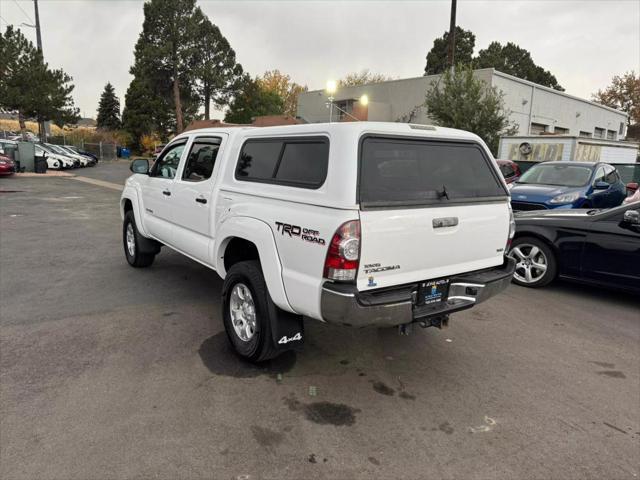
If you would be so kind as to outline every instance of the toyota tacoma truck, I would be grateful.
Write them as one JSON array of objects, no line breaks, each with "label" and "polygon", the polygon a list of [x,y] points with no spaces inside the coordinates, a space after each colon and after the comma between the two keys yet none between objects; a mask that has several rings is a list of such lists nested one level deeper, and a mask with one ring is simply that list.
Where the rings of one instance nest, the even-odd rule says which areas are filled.
[{"label": "toyota tacoma truck", "polygon": [[349,327],[397,327],[405,334],[414,323],[424,327],[446,325],[450,314],[473,307],[508,287],[516,262],[505,255],[515,230],[508,191],[494,158],[482,140],[472,133],[439,127],[395,123],[351,122],[270,127],[236,127],[192,130],[179,135],[166,145],[151,167],[146,159],[134,160],[120,201],[125,258],[132,267],[150,267],[161,248],[166,246],[216,271],[222,279],[222,314],[225,330],[235,351],[248,361],[261,362],[304,342],[303,317]]}]

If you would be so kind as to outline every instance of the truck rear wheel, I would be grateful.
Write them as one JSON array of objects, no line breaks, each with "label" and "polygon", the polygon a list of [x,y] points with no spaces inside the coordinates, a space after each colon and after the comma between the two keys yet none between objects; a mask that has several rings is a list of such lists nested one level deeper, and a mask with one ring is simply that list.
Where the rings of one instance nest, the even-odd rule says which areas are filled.
[{"label": "truck rear wheel", "polygon": [[155,258],[155,254],[153,253],[142,252],[140,248],[140,234],[137,228],[133,211],[129,210],[125,215],[123,226],[123,243],[125,255],[128,263],[132,266],[138,268],[142,268],[150,266],[153,262]]},{"label": "truck rear wheel", "polygon": [[270,298],[260,265],[257,261],[243,261],[235,264],[230,268],[224,280],[222,309],[224,326],[230,342],[237,354],[246,360],[257,363],[273,358],[280,353],[274,346],[272,335],[272,326],[277,321],[278,309]]}]

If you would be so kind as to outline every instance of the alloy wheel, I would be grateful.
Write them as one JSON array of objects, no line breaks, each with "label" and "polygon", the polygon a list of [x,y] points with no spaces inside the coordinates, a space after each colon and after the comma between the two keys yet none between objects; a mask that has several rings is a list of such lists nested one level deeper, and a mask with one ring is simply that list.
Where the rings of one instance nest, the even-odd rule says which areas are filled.
[{"label": "alloy wheel", "polygon": [[514,247],[511,251],[511,255],[517,262],[514,274],[514,277],[519,281],[526,284],[532,284],[542,279],[546,272],[548,267],[548,260],[545,254],[538,246],[526,243],[522,243]]},{"label": "alloy wheel", "polygon": [[230,297],[229,305],[231,321],[236,334],[242,341],[247,342],[252,339],[256,332],[256,311],[254,301],[251,293],[248,287],[242,283],[238,283],[233,286]]}]

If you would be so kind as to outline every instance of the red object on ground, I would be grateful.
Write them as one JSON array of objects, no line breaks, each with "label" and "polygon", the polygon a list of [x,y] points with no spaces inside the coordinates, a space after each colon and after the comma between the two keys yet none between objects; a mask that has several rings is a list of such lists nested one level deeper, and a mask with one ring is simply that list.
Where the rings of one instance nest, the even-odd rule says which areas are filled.
[{"label": "red object on ground", "polygon": [[16,166],[13,160],[6,156],[0,155],[0,176],[5,176],[12,175],[16,170]]}]

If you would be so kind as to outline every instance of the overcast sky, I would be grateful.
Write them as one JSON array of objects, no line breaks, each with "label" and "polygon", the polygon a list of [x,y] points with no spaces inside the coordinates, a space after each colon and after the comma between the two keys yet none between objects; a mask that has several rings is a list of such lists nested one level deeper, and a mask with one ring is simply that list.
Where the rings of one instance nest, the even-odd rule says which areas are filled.
[{"label": "overcast sky", "polygon": [[[291,75],[292,79],[313,89],[323,88],[327,79],[340,77],[349,72],[366,68],[398,78],[421,76],[425,65],[425,57],[435,37],[442,35],[449,25],[450,0],[344,2],[340,1],[309,2],[305,1],[222,1],[198,0],[198,4],[229,40],[245,70],[254,75],[276,68]],[[529,1],[525,0],[458,0],[457,24],[476,33],[476,52],[494,40],[504,42],[511,41],[530,51],[535,62],[552,72],[568,93],[590,99],[591,93],[607,85],[612,76],[630,70],[640,71],[640,0]],[[106,82],[111,80],[124,107],[124,96],[131,77],[128,72],[133,60],[133,49],[143,23],[143,2],[130,0],[39,0],[44,56],[51,66],[63,69],[75,79],[74,98],[83,115],[95,118],[99,96]],[[0,0],[0,25],[31,23],[34,17],[33,1],[29,0]],[[35,29],[22,27],[26,35],[35,42]]]}]

